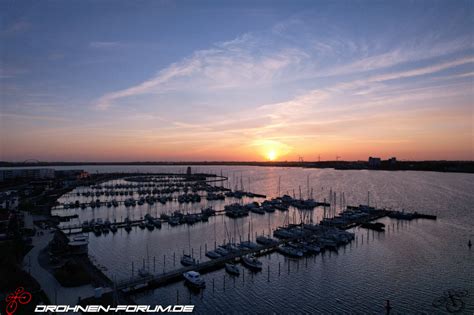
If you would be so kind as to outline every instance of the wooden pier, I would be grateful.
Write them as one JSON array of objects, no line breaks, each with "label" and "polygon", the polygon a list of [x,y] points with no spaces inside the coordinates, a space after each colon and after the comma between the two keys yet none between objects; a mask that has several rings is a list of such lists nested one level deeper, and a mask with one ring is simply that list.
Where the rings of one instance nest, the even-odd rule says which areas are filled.
[{"label": "wooden pier", "polygon": [[265,255],[274,251],[280,245],[296,239],[289,239],[285,240],[280,240],[276,243],[271,245],[259,245],[259,247],[254,249],[243,249],[230,254],[223,257],[196,264],[196,265],[184,267],[159,274],[151,275],[143,277],[138,276],[132,279],[121,281],[116,283],[116,288],[126,293],[131,293],[148,289],[155,288],[175,282],[183,280],[183,273],[193,270],[204,274],[224,267],[226,262],[235,261],[239,262],[241,260],[242,256],[251,254],[257,256]]},{"label": "wooden pier", "polygon": [[[183,280],[183,273],[193,270],[204,274],[224,267],[227,262],[233,261],[240,262],[243,256],[251,254],[251,255],[260,256],[273,252],[281,245],[290,242],[303,240],[309,236],[320,236],[318,232],[312,231],[307,235],[284,239],[278,239],[274,244],[268,245],[259,245],[259,247],[254,249],[242,249],[220,258],[202,262],[192,266],[184,267],[159,274],[151,275],[143,277],[138,276],[134,278],[116,283],[116,288],[120,290],[124,293],[132,293],[155,288],[179,281]],[[321,225],[321,227],[334,228],[345,230],[356,227],[369,222],[388,216],[392,217],[393,214],[398,214],[398,212],[391,211],[383,209],[377,209],[369,216],[362,220],[357,220],[341,226],[325,225]],[[412,214],[414,218],[436,219],[437,216],[420,214],[416,212]],[[402,217],[401,220],[406,219]]]}]

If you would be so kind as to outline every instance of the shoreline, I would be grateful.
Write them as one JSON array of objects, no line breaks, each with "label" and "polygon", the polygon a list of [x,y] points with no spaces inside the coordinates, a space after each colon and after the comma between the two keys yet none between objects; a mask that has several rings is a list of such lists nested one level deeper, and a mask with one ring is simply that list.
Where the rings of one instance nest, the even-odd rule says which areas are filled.
[{"label": "shoreline", "polygon": [[328,168],[338,170],[363,170],[386,171],[424,171],[458,173],[474,173],[474,161],[454,161],[441,160],[437,161],[397,161],[396,164],[382,164],[377,167],[371,167],[367,161],[333,161],[311,162],[283,161],[278,161],[274,162],[268,161],[191,161],[187,162],[183,161],[165,162],[161,161],[151,162],[52,162],[0,162],[0,168],[16,168],[35,167],[90,166],[249,166],[272,167],[318,168],[323,169]]}]

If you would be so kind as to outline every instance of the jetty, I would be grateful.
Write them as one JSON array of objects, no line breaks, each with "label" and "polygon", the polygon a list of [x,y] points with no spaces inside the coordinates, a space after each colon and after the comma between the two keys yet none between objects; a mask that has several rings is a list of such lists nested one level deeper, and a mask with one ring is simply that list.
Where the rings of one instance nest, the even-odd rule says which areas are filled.
[{"label": "jetty", "polygon": [[[306,255],[315,255],[325,250],[332,250],[336,251],[339,246],[345,245],[354,240],[354,234],[345,230],[368,224],[380,218],[398,216],[398,211],[362,206],[351,207],[336,217],[323,219],[320,224],[293,224],[278,228],[273,232],[273,236],[279,239],[262,236],[270,241],[266,244],[260,244],[253,248],[244,248],[238,245],[232,247],[237,249],[222,257],[203,262],[197,262],[196,264],[157,274],[133,277],[129,279],[116,282],[116,288],[125,293],[132,293],[155,288],[183,280],[183,273],[193,270],[204,274],[224,267],[227,262],[241,263],[243,257],[248,255],[261,256],[277,251],[292,258],[303,257],[303,255],[294,255],[292,251],[282,250],[288,247],[292,250],[300,251]],[[436,216],[416,213],[411,213],[411,218],[436,219]],[[310,252],[308,243],[320,249]],[[224,244],[219,247],[228,248],[234,244]],[[396,218],[402,220],[409,216]]]}]

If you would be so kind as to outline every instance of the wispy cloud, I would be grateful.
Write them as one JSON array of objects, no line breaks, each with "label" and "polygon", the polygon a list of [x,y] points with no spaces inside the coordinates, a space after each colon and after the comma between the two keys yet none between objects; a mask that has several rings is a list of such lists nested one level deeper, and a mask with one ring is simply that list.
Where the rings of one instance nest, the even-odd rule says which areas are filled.
[{"label": "wispy cloud", "polygon": [[28,21],[24,19],[20,19],[6,26],[6,28],[1,31],[0,30],[0,34],[5,35],[12,35],[18,33],[23,32],[31,28],[31,23]]},{"label": "wispy cloud", "polygon": [[106,94],[97,101],[97,107],[101,109],[108,109],[115,101],[127,97],[149,93],[159,93],[171,90],[185,90],[191,88],[203,88],[208,90],[261,85],[282,77],[287,69],[298,67],[304,59],[310,58],[308,54],[296,48],[282,48],[272,51],[260,52],[259,39],[255,38],[248,33],[231,41],[219,43],[208,49],[195,52],[192,56],[181,61],[172,64],[159,72],[153,77],[132,87]]},{"label": "wispy cloud", "polygon": [[[333,87],[327,89],[334,92],[339,92],[358,88],[367,87],[371,83],[376,83],[388,81],[433,74],[441,71],[460,66],[469,64],[474,63],[474,57],[465,57],[453,60],[439,63],[404,71],[392,72],[376,75],[371,76],[367,78],[344,82],[337,84]],[[360,94],[366,94],[364,93],[357,93]]]},{"label": "wispy cloud", "polygon": [[25,69],[21,68],[17,68],[9,67],[5,65],[0,65],[0,79],[8,79],[13,78],[26,73],[29,72]]},{"label": "wispy cloud", "polygon": [[55,122],[67,122],[72,120],[66,118],[60,117],[49,116],[35,115],[22,114],[6,113],[0,113],[0,119],[9,119],[9,118],[25,120],[37,120]]},{"label": "wispy cloud", "polygon": [[[412,63],[418,61],[427,60],[461,51],[472,49],[474,46],[470,37],[461,36],[460,38],[456,38],[446,42],[439,42],[419,41],[405,43],[390,50],[377,53],[372,52],[370,56],[363,57],[350,63],[335,67],[326,74],[331,75],[339,75],[383,69],[406,63]],[[330,49],[323,43],[318,43],[326,49]]]},{"label": "wispy cloud", "polygon": [[110,41],[94,41],[89,43],[89,47],[94,48],[113,48],[118,47],[122,44],[120,42]]}]

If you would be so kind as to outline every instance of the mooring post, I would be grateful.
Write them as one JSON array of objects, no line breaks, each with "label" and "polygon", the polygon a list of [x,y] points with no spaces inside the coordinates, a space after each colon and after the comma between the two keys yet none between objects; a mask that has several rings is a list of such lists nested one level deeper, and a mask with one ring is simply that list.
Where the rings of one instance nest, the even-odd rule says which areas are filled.
[{"label": "mooring post", "polygon": [[225,292],[225,278],[226,278],[224,273],[223,280],[223,289]]},{"label": "mooring post", "polygon": [[287,260],[288,266],[288,274],[290,274],[290,262],[291,261]]},{"label": "mooring post", "polygon": [[207,254],[207,243],[205,243],[205,251]]},{"label": "mooring post", "polygon": [[270,282],[270,267],[268,264],[267,269],[268,275],[267,282]]},{"label": "mooring post", "polygon": [[392,306],[390,304],[390,300],[386,300],[385,311],[386,309],[386,314],[390,314],[390,312],[392,308]]},{"label": "mooring post", "polygon": [[175,266],[175,252],[173,252],[173,266]]},{"label": "mooring post", "polygon": [[157,257],[153,256],[153,272],[155,272],[156,268],[156,259],[155,258]]},{"label": "mooring post", "polygon": [[166,255],[164,255],[163,258],[163,273],[165,273],[166,263]]}]

